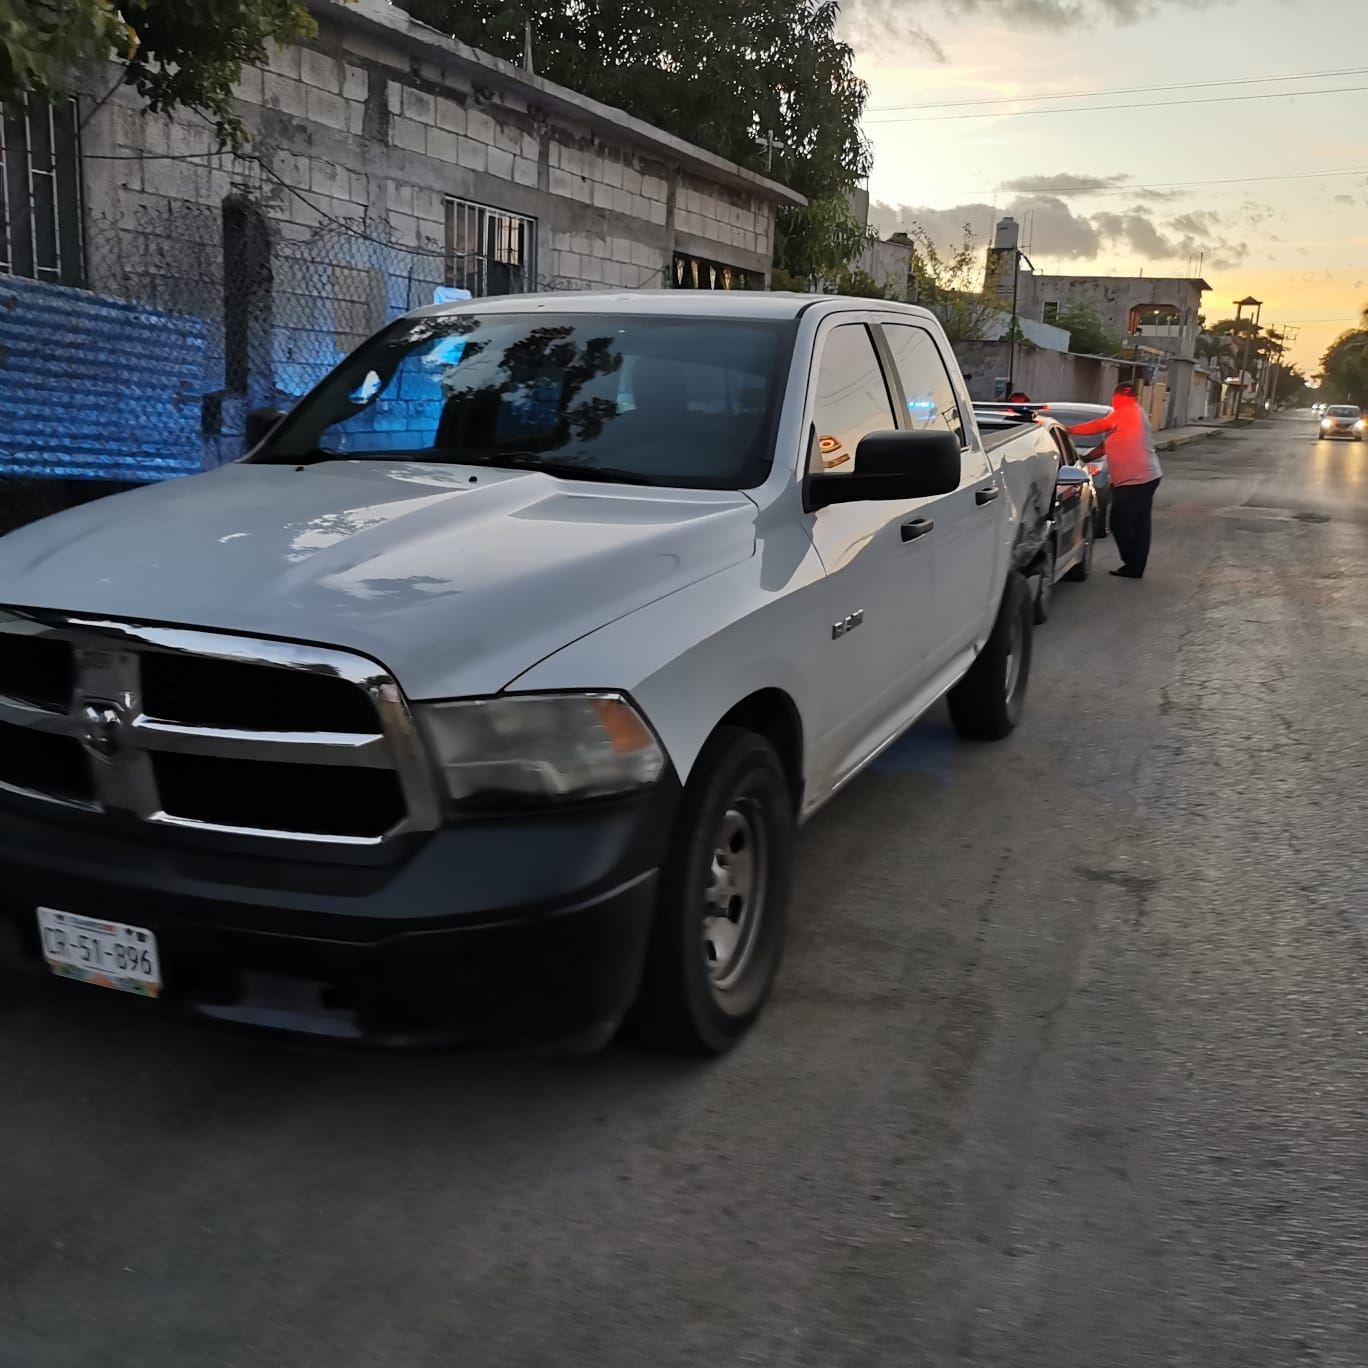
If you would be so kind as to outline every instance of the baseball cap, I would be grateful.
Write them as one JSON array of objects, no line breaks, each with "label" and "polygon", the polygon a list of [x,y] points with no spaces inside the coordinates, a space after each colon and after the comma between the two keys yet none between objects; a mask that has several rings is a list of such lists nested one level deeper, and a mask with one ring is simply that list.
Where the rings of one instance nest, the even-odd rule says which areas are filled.
[{"label": "baseball cap", "polygon": [[1130,382],[1122,382],[1117,384],[1114,391],[1114,395],[1121,395],[1133,398],[1137,396],[1137,390],[1135,385]]}]

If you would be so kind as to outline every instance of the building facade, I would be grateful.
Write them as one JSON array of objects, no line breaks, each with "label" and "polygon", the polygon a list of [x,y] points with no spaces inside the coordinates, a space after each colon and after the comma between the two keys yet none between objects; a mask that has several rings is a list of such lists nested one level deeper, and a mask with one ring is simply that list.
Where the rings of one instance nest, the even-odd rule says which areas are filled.
[{"label": "building facade", "polygon": [[250,141],[237,153],[222,150],[208,121],[192,113],[150,116],[125,87],[106,101],[4,111],[6,187],[33,186],[0,220],[0,475],[133,481],[194,472],[239,455],[249,408],[291,403],[365,337],[406,310],[443,298],[549,291],[767,287],[778,207],[804,202],[787,188],[638,120],[453,41],[380,0],[316,0],[317,36],[273,53],[267,68],[244,70],[236,95]]}]

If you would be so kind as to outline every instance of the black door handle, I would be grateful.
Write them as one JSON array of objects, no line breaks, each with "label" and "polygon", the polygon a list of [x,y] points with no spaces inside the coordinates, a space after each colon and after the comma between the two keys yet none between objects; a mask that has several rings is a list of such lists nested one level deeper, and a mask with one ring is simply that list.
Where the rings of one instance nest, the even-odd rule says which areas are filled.
[{"label": "black door handle", "polygon": [[999,488],[995,486],[991,486],[977,491],[975,495],[976,504],[980,506],[986,505],[997,499],[1000,494]]},{"label": "black door handle", "polygon": [[923,518],[918,518],[902,524],[901,533],[903,542],[907,543],[929,534],[934,528],[934,521]]}]

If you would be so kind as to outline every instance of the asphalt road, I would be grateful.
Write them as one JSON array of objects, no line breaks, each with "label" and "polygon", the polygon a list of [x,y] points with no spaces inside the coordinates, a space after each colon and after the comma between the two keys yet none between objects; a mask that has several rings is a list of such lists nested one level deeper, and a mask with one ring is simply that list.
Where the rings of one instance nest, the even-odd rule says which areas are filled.
[{"label": "asphalt road", "polygon": [[1197,444],[1166,456],[1151,577],[1059,586],[1055,619],[1039,634],[1027,725],[1004,747],[960,746],[936,715],[806,830],[790,948],[779,991],[757,1034],[732,1058],[703,1067],[616,1050],[594,1060],[359,1057],[298,1051],[184,1027],[131,1022],[102,994],[58,1005],[28,986],[0,999],[0,1364],[5,1368],[517,1368],[769,1365],[1001,1365],[1016,1368],[1368,1364],[1368,759],[1368,445],[1316,445],[1305,419]]}]

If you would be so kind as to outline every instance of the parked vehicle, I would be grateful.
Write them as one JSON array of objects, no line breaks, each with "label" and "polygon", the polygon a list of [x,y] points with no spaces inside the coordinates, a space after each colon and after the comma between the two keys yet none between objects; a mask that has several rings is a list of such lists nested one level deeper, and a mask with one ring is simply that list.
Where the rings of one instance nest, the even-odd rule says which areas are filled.
[{"label": "parked vehicle", "polygon": [[1065,427],[1036,407],[1001,411],[991,406],[975,405],[988,448],[1028,426],[1034,428],[1036,448],[1054,486],[1045,502],[1046,514],[1029,541],[1019,540],[1016,567],[1033,583],[1034,619],[1039,626],[1048,620],[1052,606],[1054,585],[1062,578],[1083,582],[1090,575],[1097,523],[1097,498],[1091,477]]},{"label": "parked vehicle", "polygon": [[[1095,536],[1101,540],[1109,535],[1112,488],[1104,438],[1097,435],[1070,437],[1092,480],[1097,500]],[[1053,403],[1039,405],[1040,412],[1068,427],[1080,425],[1104,416],[1111,410],[1107,405],[1069,402]]]},{"label": "parked vehicle", "polygon": [[1319,438],[1323,439],[1330,438],[1347,438],[1361,443],[1365,430],[1368,426],[1359,407],[1352,405],[1328,405],[1320,422]]},{"label": "parked vehicle", "polygon": [[288,414],[259,416],[260,444],[236,465],[73,509],[0,539],[0,920],[3,962],[161,1000],[161,1008],[219,1022],[389,1045],[471,1041],[605,1043],[628,1016],[655,1040],[708,1053],[728,1049],[759,1016],[780,961],[796,829],[943,695],[963,736],[1003,739],[1021,716],[1031,662],[1032,604],[1012,556],[1040,504],[1041,430],[1030,424],[986,448],[946,338],[930,312],[891,303],[734,292],[514,297],[418,310],[369,340]]}]

